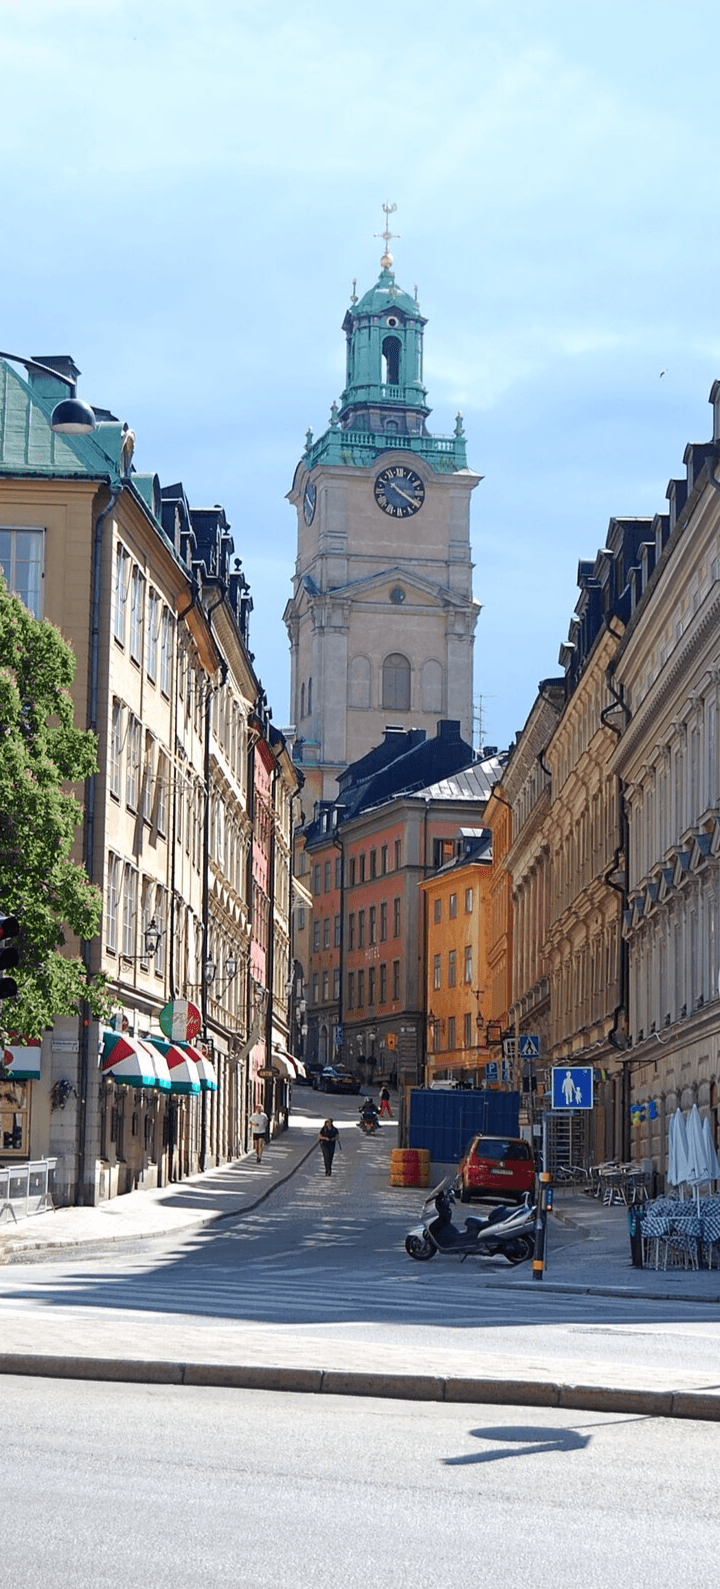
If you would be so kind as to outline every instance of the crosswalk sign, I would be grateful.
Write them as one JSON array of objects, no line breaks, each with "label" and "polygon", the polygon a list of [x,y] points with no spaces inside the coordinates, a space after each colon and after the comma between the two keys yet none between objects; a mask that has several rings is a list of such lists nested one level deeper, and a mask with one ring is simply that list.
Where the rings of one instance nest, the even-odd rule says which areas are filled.
[{"label": "crosswalk sign", "polygon": [[528,1033],[522,1034],[518,1037],[518,1052],[520,1059],[529,1060],[539,1059],[540,1050],[540,1041],[539,1034],[533,1034]]},{"label": "crosswalk sign", "polygon": [[552,1068],[552,1107],[559,1110],[576,1109],[593,1109],[593,1085],[594,1073],[592,1067],[557,1066]]}]

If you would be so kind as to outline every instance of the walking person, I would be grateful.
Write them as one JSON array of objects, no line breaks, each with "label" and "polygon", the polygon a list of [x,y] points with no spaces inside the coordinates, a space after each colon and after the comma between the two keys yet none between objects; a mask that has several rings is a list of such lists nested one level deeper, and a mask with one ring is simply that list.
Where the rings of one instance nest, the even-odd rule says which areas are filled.
[{"label": "walking person", "polygon": [[260,1105],[250,1117],[250,1123],[257,1162],[261,1163],[268,1127],[268,1116]]},{"label": "walking person", "polygon": [[392,1114],[390,1106],[390,1094],[387,1085],[384,1085],[380,1094],[380,1116],[387,1115],[388,1118],[392,1118]]},{"label": "walking person", "polygon": [[332,1119],[328,1118],[325,1122],[319,1134],[319,1140],[325,1167],[325,1177],[331,1176],[333,1159],[336,1147],[341,1147],[339,1130],[334,1126]]}]

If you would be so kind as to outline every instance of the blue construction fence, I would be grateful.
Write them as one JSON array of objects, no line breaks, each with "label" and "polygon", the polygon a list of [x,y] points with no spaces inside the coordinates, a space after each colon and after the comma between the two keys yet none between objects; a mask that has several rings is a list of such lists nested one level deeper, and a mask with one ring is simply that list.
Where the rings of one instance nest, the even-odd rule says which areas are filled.
[{"label": "blue construction fence", "polygon": [[429,1149],[432,1162],[456,1163],[463,1155],[472,1137],[477,1134],[518,1137],[520,1093],[484,1090],[444,1090],[428,1088],[411,1089],[408,1147]]}]

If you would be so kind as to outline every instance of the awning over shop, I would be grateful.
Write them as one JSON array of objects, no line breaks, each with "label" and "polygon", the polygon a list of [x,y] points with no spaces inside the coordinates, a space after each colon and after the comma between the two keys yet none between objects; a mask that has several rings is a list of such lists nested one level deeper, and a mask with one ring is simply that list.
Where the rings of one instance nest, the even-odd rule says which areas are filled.
[{"label": "awning over shop", "polygon": [[186,1053],[195,1064],[199,1075],[201,1091],[216,1091],[218,1087],[215,1070],[210,1060],[196,1049],[193,1045],[188,1043],[184,1045]]},{"label": "awning over shop", "polygon": [[155,1088],[162,1091],[169,1091],[171,1087],[170,1071],[164,1057],[154,1046],[123,1033],[107,1030],[103,1034],[102,1070],[104,1075],[111,1077],[116,1083],[135,1087]]},{"label": "awning over shop", "polygon": [[188,1095],[197,1094],[202,1088],[197,1066],[191,1057],[188,1045],[170,1042],[153,1035],[147,1045],[156,1050],[160,1059],[164,1060],[169,1072],[170,1088],[172,1092]]},{"label": "awning over shop", "polygon": [[304,1073],[304,1068],[296,1058],[283,1050],[274,1049],[272,1053],[271,1064],[278,1069],[283,1076],[290,1080],[295,1080],[300,1072]]},{"label": "awning over shop", "polygon": [[41,1038],[11,1044],[0,1050],[0,1077],[11,1077],[16,1080],[38,1080],[41,1075]]}]

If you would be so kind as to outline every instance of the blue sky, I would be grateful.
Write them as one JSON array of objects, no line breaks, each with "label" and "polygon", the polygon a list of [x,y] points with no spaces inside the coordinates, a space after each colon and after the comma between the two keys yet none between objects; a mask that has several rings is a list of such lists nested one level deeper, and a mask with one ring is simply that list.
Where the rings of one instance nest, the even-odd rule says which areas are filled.
[{"label": "blue sky", "polygon": [[354,276],[361,292],[378,276],[383,201],[394,202],[396,276],[426,314],[425,373],[435,432],[450,433],[458,407],[464,413],[470,464],[485,477],[472,499],[476,594],[483,606],[476,645],[475,692],[482,700],[484,741],[505,746],[526,719],[540,678],[558,674],[557,654],[575,604],[577,563],[603,545],[609,517],[662,511],[668,478],[682,474],[684,445],[710,436],[709,389],[720,370],[717,192],[717,9],[706,0],[624,0],[468,0],[339,6],[330,0],[268,6],[252,0],[142,0],[0,0],[2,247],[0,346],[22,353],[71,352],[82,371],[81,394],[126,419],[137,433],[136,466],[183,483],[193,504],[224,503],[254,593],[251,641],[277,724],[287,722],[288,661],[282,621],[295,553],[294,515],[285,501],[309,424],[319,435],[344,378],[343,319]]}]

